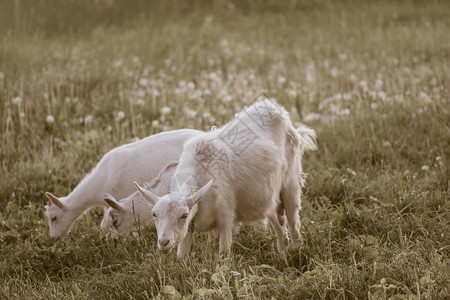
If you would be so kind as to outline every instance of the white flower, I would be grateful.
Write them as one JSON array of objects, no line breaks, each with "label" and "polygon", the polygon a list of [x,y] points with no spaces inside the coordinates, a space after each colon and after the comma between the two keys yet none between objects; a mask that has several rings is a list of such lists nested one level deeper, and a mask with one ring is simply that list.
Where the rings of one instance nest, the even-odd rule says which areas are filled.
[{"label": "white flower", "polygon": [[89,114],[85,117],[84,118],[84,123],[88,124],[92,122],[93,120],[93,116],[90,114]]},{"label": "white flower", "polygon": [[52,115],[48,115],[46,118],[47,125],[48,124],[53,124],[55,120],[53,116]]},{"label": "white flower", "polygon": [[144,106],[145,105],[145,101],[142,99],[138,99],[136,102],[137,105]]},{"label": "white flower", "polygon": [[161,108],[160,113],[163,115],[169,114],[171,111],[170,107],[166,106],[165,106]]},{"label": "white flower", "polygon": [[381,79],[377,79],[375,83],[375,87],[378,91],[379,90],[383,87],[383,81]]},{"label": "white flower", "polygon": [[111,127],[113,126],[108,125],[106,129],[108,132],[111,132],[113,128]]},{"label": "white flower", "polygon": [[225,39],[222,39],[220,43],[222,47],[226,47],[229,46],[229,41]]},{"label": "white flower", "polygon": [[309,113],[309,114],[305,116],[303,120],[306,122],[310,122],[312,121],[319,120],[321,119],[321,115],[317,113]]},{"label": "white flower", "polygon": [[347,55],[343,53],[344,54],[340,54],[339,57],[340,60],[343,61],[347,60]]},{"label": "white flower", "polygon": [[[437,85],[437,81],[436,78],[432,78],[430,82],[430,83],[432,86],[436,86]],[[1,80],[1,75],[0,78]]]},{"label": "white flower", "polygon": [[124,119],[125,115],[126,114],[122,111],[119,111],[117,114],[117,120],[119,120],[120,122],[120,120]]},{"label": "white flower", "polygon": [[278,83],[281,85],[285,83],[287,81],[285,77],[281,76],[278,76]]},{"label": "white flower", "polygon": [[335,66],[330,72],[330,74],[333,78],[337,77],[338,74],[338,70]]},{"label": "white flower", "polygon": [[421,168],[421,170],[426,171],[430,170],[429,169],[429,166],[427,165],[423,165]]},{"label": "white flower", "polygon": [[378,108],[378,104],[374,102],[372,103],[371,104],[371,108],[372,110],[376,110]]},{"label": "white flower", "polygon": [[232,97],[231,95],[227,95],[223,98],[224,102],[231,102],[233,98]]},{"label": "white flower", "polygon": [[419,99],[420,100],[425,103],[430,103],[431,101],[431,97],[427,94],[424,92],[420,92],[419,97],[418,95]]},{"label": "white flower", "polygon": [[21,97],[15,97],[12,99],[12,103],[17,105],[21,103],[22,101]]},{"label": "white flower", "polygon": [[187,114],[188,118],[194,118],[196,116],[197,112],[193,110],[189,109],[186,111],[186,116]]},{"label": "white flower", "polygon": [[154,97],[158,97],[160,94],[159,90],[155,88],[155,89],[152,90],[152,94]]},{"label": "white flower", "polygon": [[0,80],[3,80],[4,78],[4,73],[2,72],[0,72]]},{"label": "white flower", "polygon": [[343,98],[346,102],[347,101],[351,99],[351,93],[345,93],[343,94]]},{"label": "white flower", "polygon": [[25,113],[24,112],[20,112],[19,114],[20,118],[24,118],[25,117]]},{"label": "white flower", "polygon": [[144,86],[142,87],[146,87],[147,86],[149,82],[147,78],[141,78],[139,81],[139,85]]},{"label": "white flower", "polygon": [[47,93],[43,93],[43,97],[48,100],[49,98],[49,94]]},{"label": "white flower", "polygon": [[386,101],[386,93],[382,91],[379,91],[378,94],[378,99],[379,97],[382,101]]},{"label": "white flower", "polygon": [[137,96],[140,98],[143,98],[146,94],[146,93],[143,89],[139,89],[137,92]]},{"label": "white flower", "polygon": [[355,75],[353,74],[351,74],[350,77],[350,81],[355,82],[357,79]]},{"label": "white flower", "polygon": [[211,113],[209,111],[205,111],[202,116],[204,119],[207,119],[211,117]]},{"label": "white flower", "polygon": [[366,89],[368,88],[367,82],[365,80],[361,80],[359,84],[361,88],[365,90]]},{"label": "white flower", "polygon": [[288,92],[289,96],[294,97],[298,96],[297,95],[297,94],[296,90],[292,89],[291,88]]},{"label": "white flower", "polygon": [[383,146],[388,148],[392,146],[392,144],[388,141],[384,141],[383,144]]},{"label": "white flower", "polygon": [[342,110],[339,112],[340,115],[349,116],[351,112],[350,109],[347,108]]},{"label": "white flower", "polygon": [[65,97],[65,103],[69,104],[71,102],[71,98],[69,97]]},{"label": "white flower", "polygon": [[195,89],[195,85],[194,82],[188,82],[187,86],[189,89],[194,90]]}]

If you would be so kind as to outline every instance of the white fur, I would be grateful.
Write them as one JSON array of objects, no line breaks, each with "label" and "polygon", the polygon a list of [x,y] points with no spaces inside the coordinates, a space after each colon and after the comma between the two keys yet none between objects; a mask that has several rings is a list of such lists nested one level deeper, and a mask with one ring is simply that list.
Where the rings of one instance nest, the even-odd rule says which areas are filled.
[{"label": "white fur", "polygon": [[121,146],[113,149],[104,155],[97,165],[78,185],[68,196],[58,198],[49,193],[45,193],[49,200],[46,213],[49,223],[50,235],[52,239],[56,240],[65,236],[76,219],[89,209],[93,207],[106,205],[102,198],[107,191],[115,197],[120,198],[127,196],[134,191],[133,180],[144,181],[156,176],[160,170],[170,162],[178,159],[185,141],[192,137],[203,134],[203,132],[189,129],[181,129],[152,135],[139,141]]},{"label": "white fur", "polygon": [[[121,236],[125,236],[131,233],[137,237],[141,226],[146,227],[144,226],[154,225],[151,211],[152,207],[149,202],[142,198],[141,194],[137,190],[134,193],[118,201],[112,196],[105,197],[106,204],[110,207],[105,212],[101,225],[101,228],[107,231],[112,238],[116,239]],[[144,187],[157,195],[164,195],[168,193],[170,181],[178,165],[178,162],[172,162],[162,169],[156,178],[151,181],[144,184]]]},{"label": "white fur", "polygon": [[154,206],[152,210],[158,235],[158,247],[166,254],[178,243],[178,259],[184,259],[190,248],[192,240],[192,230],[187,229],[193,224],[195,231],[217,230],[219,234],[219,253],[229,253],[232,240],[232,230],[235,224],[252,222],[268,218],[276,232],[279,250],[284,250],[284,214],[286,214],[291,241],[295,243],[300,237],[300,222],[299,217],[302,173],[301,158],[303,151],[313,149],[315,133],[312,129],[302,127],[297,131],[293,126],[285,109],[273,101],[266,100],[257,102],[240,113],[230,123],[219,129],[191,139],[185,143],[174,177],[191,177],[177,186],[171,186],[171,192],[161,198],[142,188],[138,188],[142,195]]}]

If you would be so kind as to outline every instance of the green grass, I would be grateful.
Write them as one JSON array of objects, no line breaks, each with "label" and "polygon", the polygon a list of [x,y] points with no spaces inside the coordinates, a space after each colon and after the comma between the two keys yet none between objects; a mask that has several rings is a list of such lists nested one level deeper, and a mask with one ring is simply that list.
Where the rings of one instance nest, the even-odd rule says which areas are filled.
[{"label": "green grass", "polygon": [[[143,6],[141,12],[113,6],[110,11],[121,18],[104,20],[101,6],[92,10],[85,21],[71,15],[76,4],[90,11],[86,3],[80,1],[48,11],[36,4],[23,13],[20,30],[11,30],[13,22],[0,31],[0,125],[0,298],[80,299],[137,298],[190,298],[321,299],[445,299],[450,293],[450,217],[449,213],[450,101],[450,4],[445,1],[292,1],[282,5],[274,1],[198,2],[194,8],[171,1],[168,5]],[[177,263],[174,254],[162,255],[155,246],[155,232],[146,229],[142,242],[129,238],[120,245],[105,239],[98,229],[103,210],[96,209],[82,217],[65,240],[53,245],[48,235],[44,191],[50,191],[59,196],[69,193],[105,152],[118,145],[164,130],[187,127],[208,130],[214,125],[222,125],[263,90],[288,109],[294,122],[303,122],[317,130],[319,150],[304,156],[304,167],[308,174],[301,213],[303,244],[288,249],[285,259],[276,250],[274,234],[245,228],[235,237],[231,257],[219,258],[217,241],[209,245],[204,235],[197,233],[187,265]],[[160,109],[169,106],[170,113],[162,116]],[[51,114],[53,123],[45,121]]]}]

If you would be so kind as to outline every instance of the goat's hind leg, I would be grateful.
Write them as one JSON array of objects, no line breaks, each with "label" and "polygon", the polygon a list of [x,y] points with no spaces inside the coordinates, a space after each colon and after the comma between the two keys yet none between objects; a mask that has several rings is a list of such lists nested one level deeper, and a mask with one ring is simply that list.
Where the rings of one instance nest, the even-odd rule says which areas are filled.
[{"label": "goat's hind leg", "polygon": [[301,206],[301,187],[299,183],[293,181],[288,184],[282,188],[281,193],[281,198],[289,227],[289,233],[291,240],[293,244],[297,243],[300,238],[300,219],[299,214]]},{"label": "goat's hind leg", "polygon": [[275,232],[277,239],[277,246],[279,251],[281,252],[285,250],[285,243],[284,245],[285,237],[285,231],[283,221],[282,223],[283,218],[280,219],[277,212],[275,210],[273,213],[268,216],[268,218]]}]

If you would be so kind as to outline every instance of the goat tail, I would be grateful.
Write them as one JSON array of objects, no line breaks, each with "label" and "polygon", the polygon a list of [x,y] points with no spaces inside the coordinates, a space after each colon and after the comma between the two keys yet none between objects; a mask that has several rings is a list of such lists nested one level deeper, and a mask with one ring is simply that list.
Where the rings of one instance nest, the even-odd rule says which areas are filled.
[{"label": "goat tail", "polygon": [[303,152],[308,151],[312,151],[317,150],[316,138],[316,134],[314,129],[310,128],[305,125],[301,124],[296,130],[300,140],[300,147],[302,151]]}]

